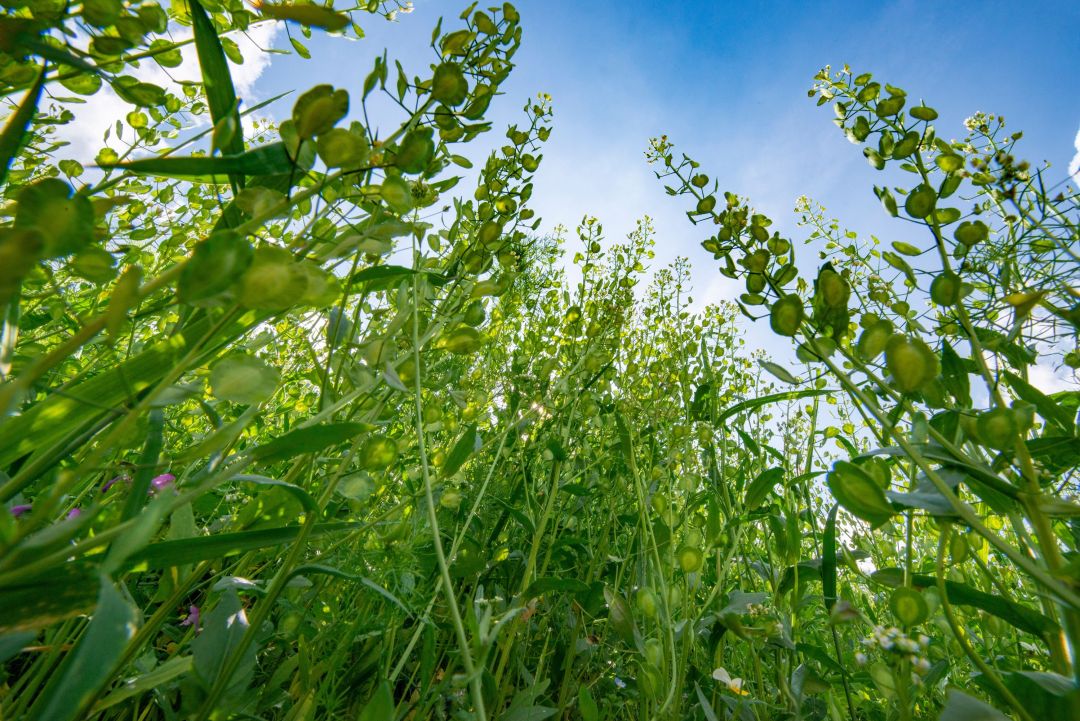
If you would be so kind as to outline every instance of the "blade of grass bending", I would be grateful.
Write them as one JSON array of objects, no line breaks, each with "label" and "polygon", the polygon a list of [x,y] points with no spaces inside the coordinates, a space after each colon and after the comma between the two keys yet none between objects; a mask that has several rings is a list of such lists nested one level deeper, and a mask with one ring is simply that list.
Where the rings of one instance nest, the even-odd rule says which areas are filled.
[{"label": "blade of grass bending", "polygon": [[[214,26],[205,10],[197,0],[191,0],[190,5],[196,47],[206,95],[212,121],[215,127],[222,120],[231,116],[237,130],[219,150],[226,155],[238,155],[244,151],[243,135],[237,99],[226,57]],[[236,187],[243,187],[243,178],[239,175],[230,178]]]},{"label": "blade of grass bending", "polygon": [[35,113],[44,86],[45,70],[44,65],[39,71],[37,79],[24,97],[17,111],[11,116],[0,137],[0,186],[5,183],[9,168],[14,158],[24,144],[28,129]]}]

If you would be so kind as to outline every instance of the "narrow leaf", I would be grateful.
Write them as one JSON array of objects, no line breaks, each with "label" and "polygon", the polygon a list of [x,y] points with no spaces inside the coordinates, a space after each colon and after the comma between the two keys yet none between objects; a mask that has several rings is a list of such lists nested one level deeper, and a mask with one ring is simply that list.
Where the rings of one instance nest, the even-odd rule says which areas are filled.
[{"label": "narrow leaf", "polygon": [[41,692],[38,702],[29,710],[30,720],[66,721],[83,717],[83,708],[110,679],[112,669],[136,629],[137,611],[120,593],[109,579],[102,577],[97,605],[86,631],[76,646],[66,657],[49,682]]},{"label": "narrow leaf", "polygon": [[837,599],[837,571],[836,548],[836,520],[839,504],[834,504],[828,515],[825,527],[823,541],[823,553],[821,567],[821,574],[823,586],[823,594],[826,610],[830,612]]},{"label": "narrow leaf", "polygon": [[0,186],[4,185],[10,165],[24,144],[26,136],[35,113],[44,84],[45,76],[44,67],[39,72],[35,81],[24,97],[17,110],[10,117],[0,137]]},{"label": "narrow leaf", "polygon": [[193,23],[195,43],[211,118],[214,125],[228,116],[232,117],[238,132],[234,133],[226,146],[219,149],[227,155],[236,155],[242,153],[244,148],[238,104],[227,60],[214,25],[198,0],[190,0],[190,11]]}]

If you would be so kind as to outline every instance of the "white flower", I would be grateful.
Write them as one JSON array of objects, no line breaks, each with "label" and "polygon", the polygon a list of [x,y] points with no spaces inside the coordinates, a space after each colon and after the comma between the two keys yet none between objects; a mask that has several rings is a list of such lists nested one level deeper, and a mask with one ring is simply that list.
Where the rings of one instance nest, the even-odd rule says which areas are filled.
[{"label": "white flower", "polygon": [[743,679],[739,678],[732,678],[729,673],[723,667],[713,670],[712,677],[716,680],[724,684],[732,692],[738,695],[748,695],[748,692],[742,689]]}]

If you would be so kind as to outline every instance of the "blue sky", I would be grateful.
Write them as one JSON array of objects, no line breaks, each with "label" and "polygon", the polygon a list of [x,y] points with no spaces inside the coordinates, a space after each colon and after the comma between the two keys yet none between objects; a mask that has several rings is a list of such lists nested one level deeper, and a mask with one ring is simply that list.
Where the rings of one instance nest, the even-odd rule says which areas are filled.
[{"label": "blue sky", "polygon": [[[543,219],[542,233],[562,224],[572,229],[587,213],[601,219],[609,241],[621,240],[644,214],[651,216],[656,232],[657,266],[686,255],[694,266],[695,305],[737,297],[742,285],[725,279],[699,244],[709,231],[690,225],[685,216],[686,201],[669,197],[643,158],[650,137],[665,134],[720,181],[720,187],[746,196],[798,245],[806,234],[795,226],[794,201],[803,194],[820,203],[847,228],[884,240],[921,241],[907,236],[912,226],[887,218],[872,193],[872,184],[887,182],[832,123],[833,113],[805,97],[814,73],[826,64],[870,72],[938,109],[938,134],[951,138],[964,136],[963,120],[978,110],[1005,115],[1009,129],[1025,131],[1020,154],[1033,162],[1051,161],[1050,179],[1063,182],[1080,144],[1080,2],[918,2],[810,3],[523,0],[517,3],[525,33],[516,68],[488,113],[495,129],[466,151],[478,162],[502,142],[505,125],[522,121],[521,105],[541,91],[553,96],[555,129],[546,145],[531,204]],[[259,53],[248,39],[237,37],[247,61],[232,69],[238,90],[248,106],[282,92],[330,82],[357,97],[375,56],[387,48],[412,74],[424,74],[436,58],[429,47],[431,31],[441,14],[446,28],[454,28],[466,1],[415,0],[416,9],[392,22],[358,13],[368,37],[355,42],[316,31],[306,43],[313,59]],[[80,122],[67,127],[73,157],[92,159],[104,131],[127,107],[105,89],[80,109]],[[785,359],[791,351],[758,323],[747,327],[749,342]],[[250,36],[258,45],[290,50],[281,25],[260,25]],[[195,53],[188,53],[173,77],[198,78]],[[269,109],[274,118],[287,118],[296,93]],[[147,80],[160,83],[168,78],[147,65]],[[1057,386],[1046,369],[1043,386]],[[382,129],[395,127],[397,118],[386,118]]]},{"label": "blue sky", "polygon": [[[832,124],[832,112],[805,97],[814,73],[825,64],[870,72],[940,110],[939,135],[963,137],[962,120],[979,110],[1004,115],[1009,129],[1025,131],[1021,154],[1030,160],[1052,162],[1051,179],[1064,180],[1077,149],[1080,120],[1080,4],[1063,2],[963,2],[819,3],[571,1],[527,0],[517,3],[525,33],[516,68],[490,113],[496,129],[470,153],[502,142],[501,127],[521,119],[520,107],[539,90],[553,95],[556,127],[545,149],[532,204],[544,220],[543,231],[562,224],[572,228],[586,213],[599,217],[610,240],[621,239],[645,213],[651,216],[657,231],[657,264],[688,255],[694,266],[695,297],[701,302],[734,297],[741,288],[719,275],[698,242],[707,234],[686,221],[683,201],[668,197],[642,156],[650,137],[665,133],[727,189],[746,195],[798,242],[803,237],[791,208],[801,194],[821,203],[848,228],[889,241],[907,240],[908,226],[886,218],[870,188],[884,180]],[[363,42],[317,35],[307,42],[314,59],[278,55],[252,86],[256,98],[325,81],[357,92],[376,54],[388,46],[410,72],[421,72],[434,59],[426,44],[440,13],[451,28],[464,3],[418,0],[414,11],[393,23],[367,18]],[[749,341],[785,356],[759,327],[748,332]],[[275,114],[287,115],[289,100]],[[275,45],[289,47],[280,34]]]}]

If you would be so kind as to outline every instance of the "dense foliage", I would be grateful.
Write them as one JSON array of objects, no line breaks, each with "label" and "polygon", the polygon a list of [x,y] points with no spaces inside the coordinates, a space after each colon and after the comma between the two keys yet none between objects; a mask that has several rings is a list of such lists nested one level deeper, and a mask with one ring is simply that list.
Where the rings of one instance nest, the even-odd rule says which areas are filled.
[{"label": "dense foliage", "polygon": [[[1080,716],[1080,507],[1077,496],[1079,392],[1042,394],[1027,375],[1038,361],[1078,366],[1078,196],[1014,156],[1017,140],[995,116],[973,116],[965,140],[950,143],[934,131],[935,110],[866,75],[822,70],[811,93],[886,179],[874,194],[911,235],[888,250],[844,231],[809,199],[796,208],[822,266],[662,137],[647,154],[672,196],[685,198],[721,273],[746,283],[739,302],[691,314],[688,261],[651,270],[653,231],[646,218],[623,243],[609,242],[596,218],[544,238],[529,203],[553,115],[546,96],[537,96],[488,159],[469,154],[523,38],[513,6],[466,10],[433,30],[430,57],[411,70],[382,53],[360,88],[314,87],[298,95],[288,120],[269,124],[237,99],[228,64],[242,59],[235,35],[261,23],[287,23],[295,53],[314,29],[363,39],[358,22],[402,8],[376,1],[350,8],[212,0],[177,2],[6,0],[0,26],[0,88],[9,109],[0,140],[0,500],[0,717],[14,719],[577,719],[1066,719]],[[56,128],[75,121],[78,98],[108,87],[131,106],[89,169],[66,156]],[[741,315],[795,341],[800,369],[741,350]],[[147,83],[145,66],[178,67],[194,45],[201,83]]]}]

